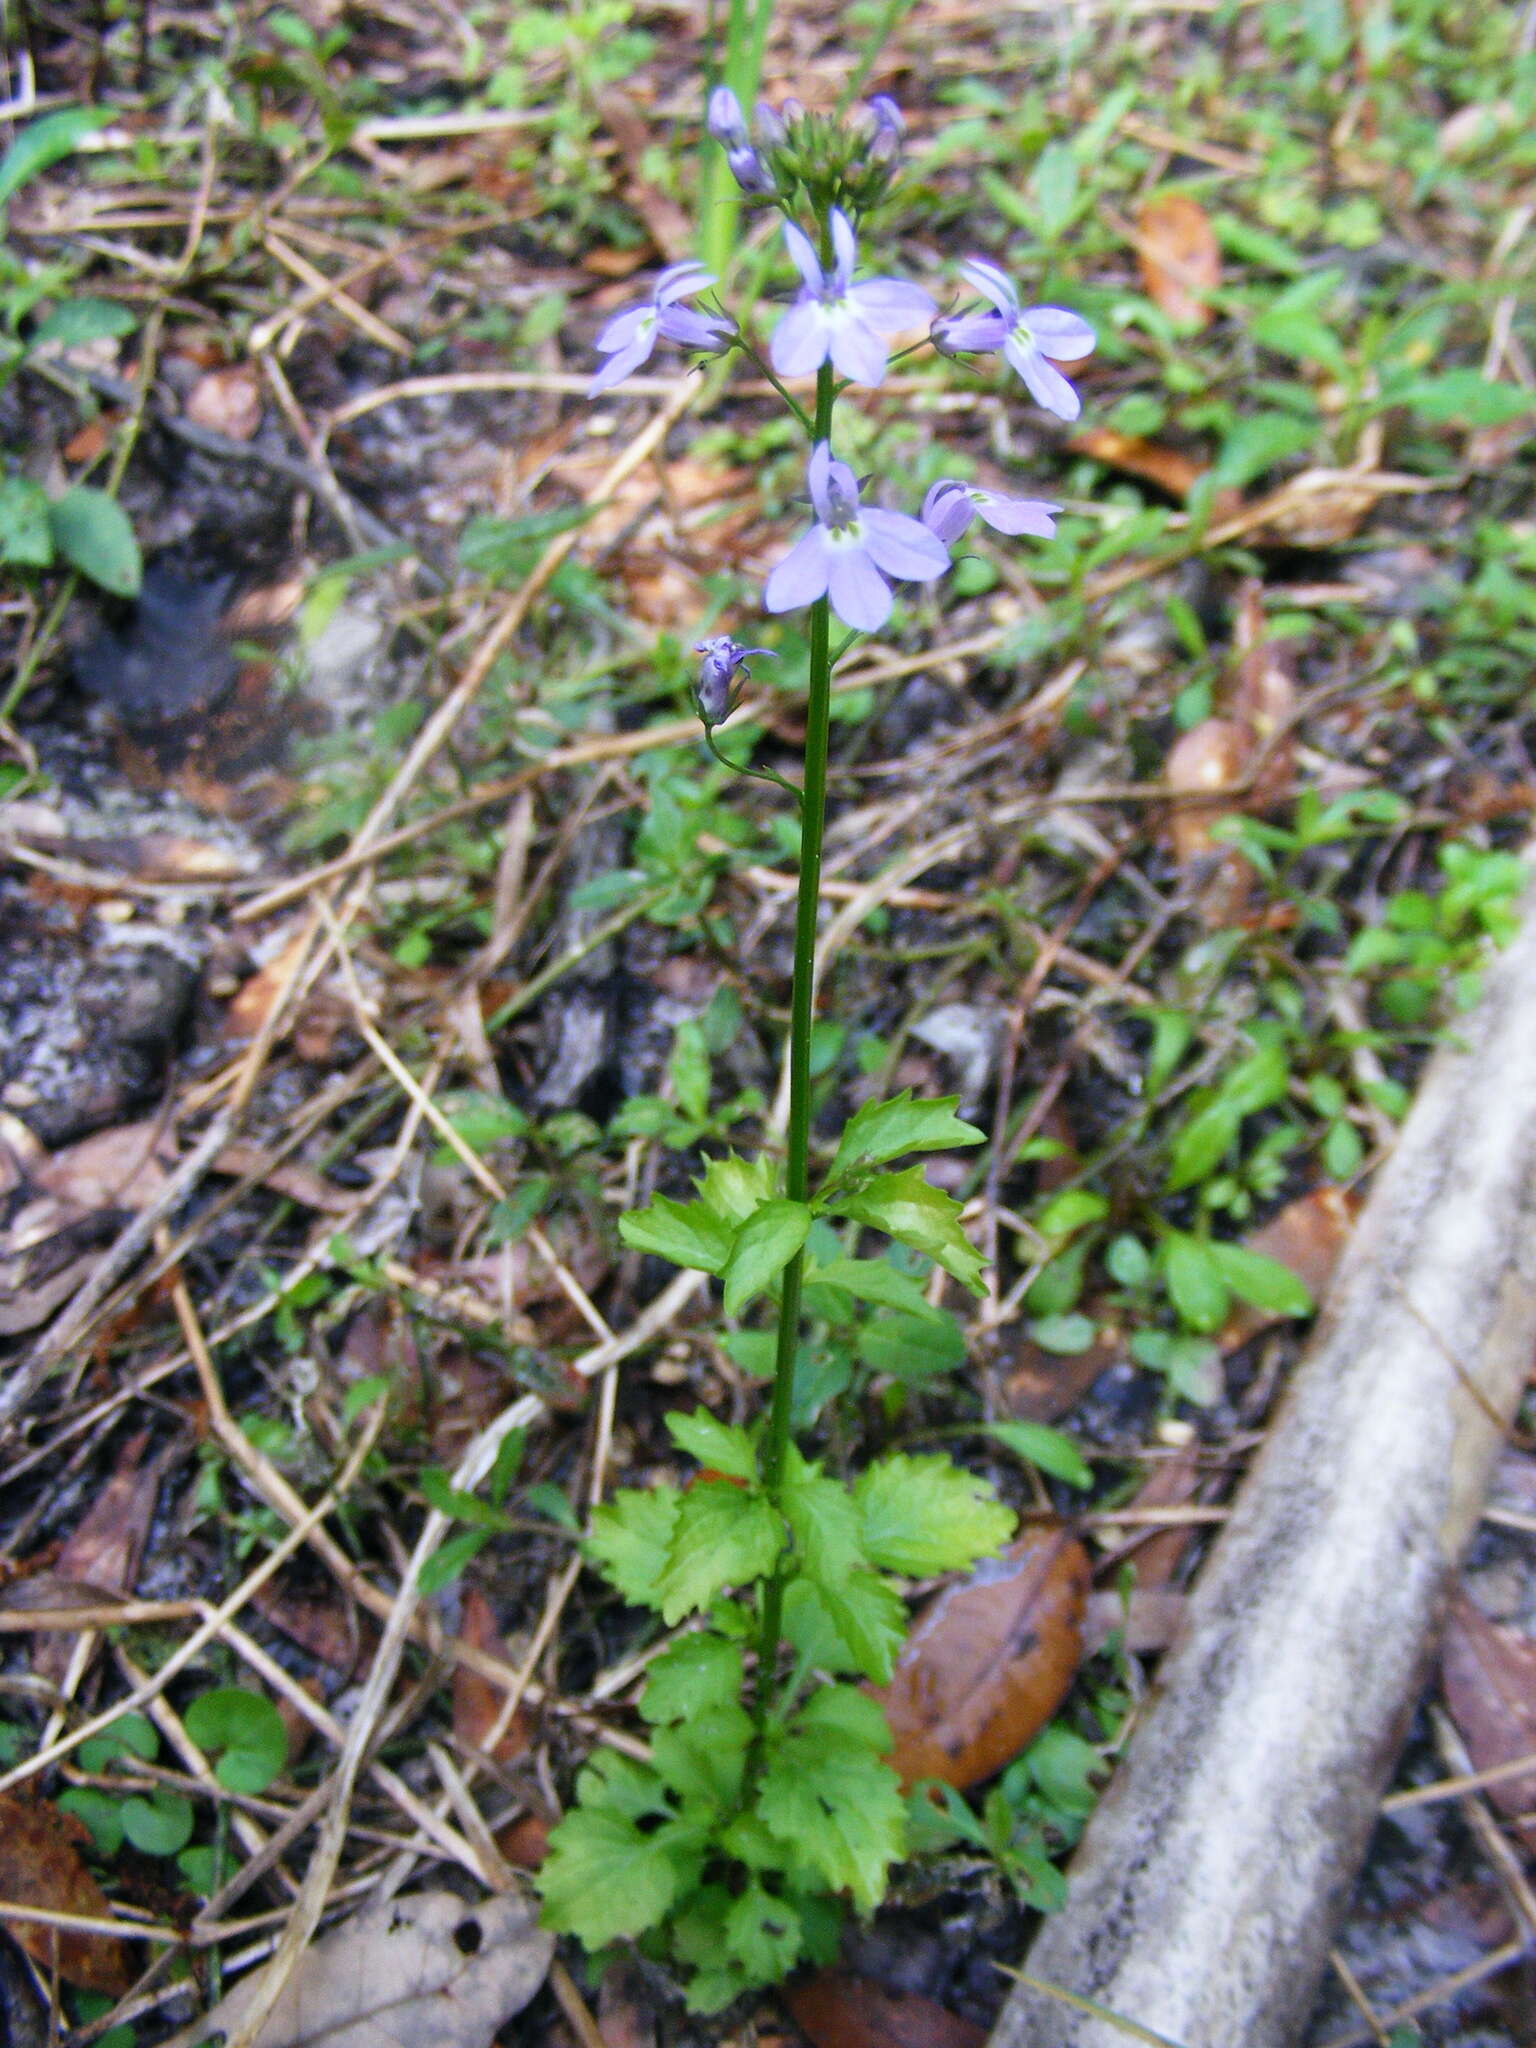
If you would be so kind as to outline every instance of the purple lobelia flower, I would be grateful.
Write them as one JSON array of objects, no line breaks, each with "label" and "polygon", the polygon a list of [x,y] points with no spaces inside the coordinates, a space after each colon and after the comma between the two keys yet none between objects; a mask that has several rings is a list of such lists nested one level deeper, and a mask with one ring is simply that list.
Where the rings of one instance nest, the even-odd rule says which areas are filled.
[{"label": "purple lobelia flower", "polygon": [[840,208],[829,214],[834,260],[832,271],[824,272],[810,239],[791,221],[784,224],[785,243],[802,280],[802,292],[775,329],[770,350],[773,367],[784,378],[809,374],[829,358],[839,373],[853,383],[874,387],[882,382],[889,354],[885,337],[931,317],[934,302],[918,285],[884,277],[852,283],[857,251],[853,228]]},{"label": "purple lobelia flower", "polygon": [[658,275],[648,300],[614,314],[596,338],[595,349],[609,357],[588,385],[589,399],[620,383],[649,358],[659,335],[693,349],[717,350],[735,335],[735,323],[722,313],[700,313],[678,303],[715,284],[715,277],[695,261],[670,265]]},{"label": "purple lobelia flower", "polygon": [[751,196],[772,196],[777,188],[773,175],[757,150],[749,145],[727,150],[727,164],[740,190]]},{"label": "purple lobelia flower", "polygon": [[906,130],[906,124],[898,104],[888,95],[881,94],[873,97],[868,103],[868,112],[873,121],[873,132],[869,149],[870,158],[881,162],[891,162],[899,155]]},{"label": "purple lobelia flower", "polygon": [[695,708],[707,730],[722,722],[735,707],[737,676],[748,678],[747,659],[759,655],[774,655],[774,650],[758,647],[744,647],[728,635],[718,635],[694,644],[694,651],[703,657],[693,691]]},{"label": "purple lobelia flower", "polygon": [[886,577],[927,583],[944,573],[950,564],[946,548],[929,528],[909,516],[860,505],[858,484],[849,466],[832,458],[828,442],[817,442],[808,465],[807,480],[816,521],[770,574],[764,589],[764,604],[771,613],[797,609],[828,594],[833,609],[847,626],[866,631],[877,630],[889,617],[893,600]]},{"label": "purple lobelia flower", "polygon": [[1000,349],[1041,406],[1067,422],[1078,418],[1082,404],[1074,388],[1048,358],[1072,362],[1089,354],[1095,346],[1094,330],[1081,317],[1065,309],[1041,306],[1021,309],[1014,285],[997,267],[981,259],[971,259],[958,266],[964,279],[997,310],[948,318],[935,322],[933,336],[940,348],[959,353]]},{"label": "purple lobelia flower", "polygon": [[952,479],[942,479],[929,488],[922,505],[921,520],[945,545],[951,545],[962,536],[977,515],[994,530],[1009,535],[1027,534],[1049,539],[1055,534],[1054,516],[1061,508],[1051,502],[1017,498]]}]

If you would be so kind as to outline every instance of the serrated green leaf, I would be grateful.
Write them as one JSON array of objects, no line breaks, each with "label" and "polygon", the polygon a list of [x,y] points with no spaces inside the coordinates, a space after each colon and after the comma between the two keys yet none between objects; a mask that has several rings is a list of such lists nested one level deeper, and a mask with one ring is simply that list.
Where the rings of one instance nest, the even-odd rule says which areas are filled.
[{"label": "serrated green leaf", "polygon": [[808,1277],[807,1284],[822,1284],[838,1287],[860,1300],[898,1310],[911,1317],[926,1317],[951,1323],[953,1319],[929,1304],[919,1283],[910,1276],[900,1272],[886,1260],[836,1257],[817,1267]]},{"label": "serrated green leaf", "polygon": [[839,1584],[829,1585],[796,1576],[785,1589],[784,1637],[809,1667],[835,1676],[856,1675],[884,1685],[890,1678],[907,1633],[909,1614],[895,1587],[866,1565],[851,1569]]},{"label": "serrated green leaf", "polygon": [[762,1154],[749,1162],[732,1153],[723,1159],[710,1161],[702,1178],[695,1182],[702,1203],[735,1229],[775,1193],[776,1171],[772,1158]]},{"label": "serrated green leaf", "polygon": [[813,1216],[807,1204],[779,1198],[765,1202],[742,1224],[736,1234],[728,1263],[722,1270],[726,1313],[736,1315],[753,1296],[767,1289],[804,1244]]},{"label": "serrated green leaf", "polygon": [[703,1467],[731,1477],[755,1479],[759,1470],[757,1452],[745,1429],[720,1422],[703,1408],[687,1413],[669,1412],[663,1420],[676,1447],[695,1458]]},{"label": "serrated green leaf", "polygon": [[986,1264],[965,1236],[960,1226],[961,1205],[926,1181],[921,1168],[914,1166],[899,1173],[878,1175],[858,1190],[833,1196],[828,1205],[834,1211],[884,1231],[899,1242],[929,1256],[976,1295],[984,1293],[981,1276]]},{"label": "serrated green leaf", "polygon": [[848,1891],[859,1911],[871,1912],[884,1894],[888,1868],[905,1850],[905,1810],[897,1775],[866,1743],[832,1725],[793,1729],[772,1746],[761,1780],[755,1810],[763,1825],[783,1844],[792,1868],[807,1869],[834,1891]]},{"label": "serrated green leaf", "polygon": [[958,1096],[926,1101],[913,1100],[910,1088],[893,1099],[861,1105],[845,1127],[828,1175],[829,1186],[864,1166],[877,1165],[914,1151],[935,1150],[984,1142],[984,1132],[954,1116]]},{"label": "serrated green leaf", "polygon": [[217,1688],[194,1699],[185,1712],[187,1736],[201,1749],[215,1757],[214,1774],[220,1784],[232,1791],[252,1795],[265,1792],[286,1766],[288,1747],[287,1731],[274,1703],[267,1697],[239,1687]]},{"label": "serrated green leaf", "polygon": [[[573,1934],[591,1951],[623,1937],[638,1935],[662,1921],[675,1900],[695,1885],[703,1862],[703,1830],[671,1818],[645,1831],[623,1813],[585,1801],[569,1811],[551,1833],[548,1853],[536,1879],[543,1899],[542,1923],[555,1931]],[[664,1803],[655,1810],[668,1813]]]},{"label": "serrated green leaf", "polygon": [[805,1949],[804,1930],[798,1914],[785,1900],[775,1897],[754,1881],[732,1903],[726,1918],[725,1937],[729,1951],[751,1983],[765,1985],[780,1982],[789,1975]]},{"label": "serrated green leaf", "polygon": [[1220,1328],[1225,1320],[1230,1302],[1229,1291],[1211,1243],[1181,1232],[1169,1232],[1162,1249],[1162,1263],[1169,1296],[1177,1312],[1188,1327],[1205,1336]]},{"label": "serrated green leaf", "polygon": [[896,1454],[869,1466],[853,1489],[861,1518],[864,1554],[879,1568],[915,1577],[968,1568],[982,1557],[996,1554],[1010,1538],[1016,1523],[1014,1512],[996,1499],[985,1481],[943,1457]]},{"label": "serrated green leaf", "polygon": [[771,1571],[783,1547],[783,1525],[766,1499],[726,1481],[698,1481],[679,1499],[675,1524],[660,1578],[649,1591],[644,1604],[660,1606],[664,1619],[672,1625],[691,1611],[705,1607],[724,1586],[743,1586]]},{"label": "serrated green leaf", "polygon": [[669,1646],[649,1667],[646,1687],[638,1707],[645,1721],[658,1726],[740,1701],[744,1684],[744,1654],[741,1646],[708,1631],[686,1635]]},{"label": "serrated green leaf", "polygon": [[30,124],[17,137],[0,163],[0,204],[4,204],[24,183],[75,151],[82,140],[114,119],[111,109],[74,107],[58,110]]},{"label": "serrated green leaf", "polygon": [[862,1690],[846,1685],[836,1685],[822,1688],[811,1696],[800,1710],[797,1725],[805,1731],[833,1731],[851,1738],[881,1756],[888,1754],[893,1745],[890,1727],[883,1709]]},{"label": "serrated green leaf", "polygon": [[73,567],[113,595],[129,599],[138,593],[142,579],[142,559],[131,523],[119,504],[105,491],[78,484],[63,493],[50,507],[50,527],[56,551]]},{"label": "serrated green leaf", "polygon": [[1042,1424],[1005,1421],[986,1425],[985,1433],[1028,1463],[1071,1485],[1087,1489],[1092,1483],[1092,1471],[1071,1439],[1059,1431]]},{"label": "serrated green leaf", "polygon": [[40,485],[22,476],[0,479],[0,563],[21,567],[47,568],[55,560],[49,501]]},{"label": "serrated green leaf", "polygon": [[1272,1259],[1232,1243],[1212,1241],[1207,1247],[1227,1288],[1238,1298],[1267,1313],[1285,1317],[1310,1315],[1315,1303],[1303,1282],[1288,1268]]},{"label": "serrated green leaf", "polygon": [[621,1215],[617,1226],[624,1244],[643,1252],[652,1252],[684,1267],[719,1275],[730,1257],[734,1233],[731,1224],[702,1201],[683,1203],[659,1195],[647,1207]]},{"label": "serrated green leaf", "polygon": [[625,1598],[635,1604],[650,1607],[660,1605],[656,1589],[667,1562],[681,1496],[675,1488],[663,1486],[648,1490],[626,1489],[593,1511],[590,1532],[583,1547],[586,1557]]},{"label": "serrated green leaf", "polygon": [[[822,1669],[852,1671],[883,1684],[889,1677],[905,1635],[906,1613],[899,1596],[869,1566],[864,1551],[861,1513],[845,1486],[802,1458],[792,1444],[787,1455],[782,1500],[784,1514],[795,1542],[800,1579],[812,1586],[818,1613],[801,1617],[801,1626],[808,1631],[824,1631],[815,1635]],[[834,1642],[842,1653],[834,1659],[829,1653]]]},{"label": "serrated green leaf", "polygon": [[657,1727],[652,1739],[652,1763],[663,1781],[686,1805],[691,1802],[713,1809],[718,1814],[730,1813],[740,1798],[748,1748],[754,1735],[752,1719],[737,1701],[691,1716],[686,1723]]}]

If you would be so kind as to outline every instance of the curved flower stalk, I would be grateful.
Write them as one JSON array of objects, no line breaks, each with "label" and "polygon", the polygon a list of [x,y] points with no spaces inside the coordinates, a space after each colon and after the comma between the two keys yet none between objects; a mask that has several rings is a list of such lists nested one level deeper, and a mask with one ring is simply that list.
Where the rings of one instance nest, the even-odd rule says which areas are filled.
[{"label": "curved flower stalk", "polygon": [[933,338],[938,346],[949,353],[1001,351],[1040,405],[1066,422],[1078,418],[1082,402],[1073,386],[1054,365],[1056,361],[1076,362],[1093,351],[1096,340],[1093,328],[1078,315],[1062,308],[1046,306],[1021,308],[1016,288],[1000,268],[975,257],[959,264],[960,273],[978,294],[992,303],[993,312],[946,317],[934,323]]},{"label": "curved flower stalk", "polygon": [[929,527],[907,515],[861,506],[858,483],[848,465],[834,459],[826,440],[818,442],[807,467],[807,484],[817,521],[768,576],[763,604],[771,613],[797,609],[827,596],[838,617],[848,626],[865,631],[877,630],[889,616],[894,601],[886,578],[924,582],[933,580],[949,569],[948,549]]},{"label": "curved flower stalk", "polygon": [[883,381],[889,353],[886,338],[932,318],[935,303],[921,286],[889,277],[853,283],[858,248],[852,225],[840,208],[831,209],[829,225],[834,260],[831,270],[824,270],[810,239],[791,221],[784,222],[784,241],[802,281],[801,292],[774,332],[769,353],[775,370],[782,378],[808,375],[828,360],[851,383],[874,387]]},{"label": "curved flower stalk", "polygon": [[698,312],[679,303],[713,286],[718,280],[701,265],[690,261],[669,266],[657,276],[649,299],[615,314],[598,334],[594,346],[609,358],[587,387],[589,400],[620,383],[650,358],[659,337],[696,350],[717,351],[731,342],[737,333],[735,322],[722,313]]}]

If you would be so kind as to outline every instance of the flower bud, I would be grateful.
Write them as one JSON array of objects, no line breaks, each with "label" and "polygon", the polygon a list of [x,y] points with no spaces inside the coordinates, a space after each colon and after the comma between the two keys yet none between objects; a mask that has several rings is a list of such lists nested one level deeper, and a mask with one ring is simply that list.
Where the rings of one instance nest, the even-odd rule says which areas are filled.
[{"label": "flower bud", "polygon": [[773,649],[743,647],[729,635],[718,635],[695,644],[694,651],[703,657],[693,691],[694,704],[702,723],[709,729],[722,722],[734,708],[736,677],[750,674],[745,665],[748,658],[762,654],[773,654]]},{"label": "flower bud", "polygon": [[754,110],[754,121],[758,142],[762,148],[771,150],[781,147],[787,142],[788,134],[785,123],[770,103],[759,99]]},{"label": "flower bud", "polygon": [[757,150],[749,146],[728,149],[727,164],[740,189],[747,194],[757,196],[771,196],[776,190],[774,178]]},{"label": "flower bud", "polygon": [[747,146],[749,139],[747,127],[739,100],[732,89],[723,84],[712,89],[708,97],[706,123],[709,133],[729,150],[738,150]]}]

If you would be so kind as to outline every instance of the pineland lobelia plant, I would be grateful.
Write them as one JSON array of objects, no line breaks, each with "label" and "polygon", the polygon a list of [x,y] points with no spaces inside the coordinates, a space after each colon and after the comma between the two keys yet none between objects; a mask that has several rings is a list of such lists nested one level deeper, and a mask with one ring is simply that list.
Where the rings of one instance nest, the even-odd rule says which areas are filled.
[{"label": "pineland lobelia plant", "polygon": [[[808,1289],[923,1316],[938,1314],[911,1275],[884,1257],[837,1255],[816,1264],[807,1245],[819,1217],[884,1234],[980,1294],[982,1262],[961,1228],[961,1206],[902,1158],[979,1142],[984,1134],[955,1116],[956,1101],[897,1097],[860,1106],[813,1185],[810,1139],[813,981],[833,668],[859,634],[881,629],[894,607],[892,583],[935,583],[976,517],[1001,534],[1051,536],[1056,506],[942,478],[914,514],[885,507],[882,483],[859,480],[838,453],[838,403],[847,389],[881,384],[895,338],[923,329],[943,356],[1000,353],[1043,407],[1071,420],[1080,401],[1060,368],[1092,350],[1092,329],[1063,308],[1022,306],[1011,279],[979,257],[959,265],[961,282],[987,305],[941,315],[928,289],[904,279],[861,276],[859,238],[900,175],[904,122],[884,96],[851,122],[759,105],[751,125],[727,87],[708,97],[707,122],[747,203],[777,210],[797,287],[763,351],[710,293],[717,280],[698,263],[674,264],[598,334],[593,396],[619,386],[664,340],[709,355],[739,352],[772,384],[806,434],[810,524],[767,576],[762,603],[769,613],[808,610],[809,683],[803,771],[799,789],[773,775],[797,802],[801,835],[784,1152],[711,1159],[689,1202],[662,1196],[619,1220],[627,1245],[717,1277],[729,1316],[767,1296],[777,1309],[770,1412],[755,1428],[724,1425],[704,1410],[666,1417],[673,1442],[701,1468],[687,1485],[624,1490],[593,1514],[586,1556],[626,1599],[688,1628],[652,1661],[639,1710],[651,1730],[648,1760],[606,1750],[585,1765],[540,1877],[546,1923],[597,1950],[626,1937],[682,1973],[693,2009],[710,2010],[836,1950],[843,1901],[871,1911],[906,1843],[906,1810],[882,1711],[856,1681],[886,1682],[906,1632],[899,1580],[967,1569],[1006,1543],[1015,1519],[983,1481],[942,1456],[885,1455],[847,1484],[804,1455],[791,1436],[792,1396]],[[700,642],[695,704],[712,750],[752,658],[772,651],[719,634]],[[808,405],[786,386],[815,376]],[[849,630],[834,650],[832,618]]]}]

